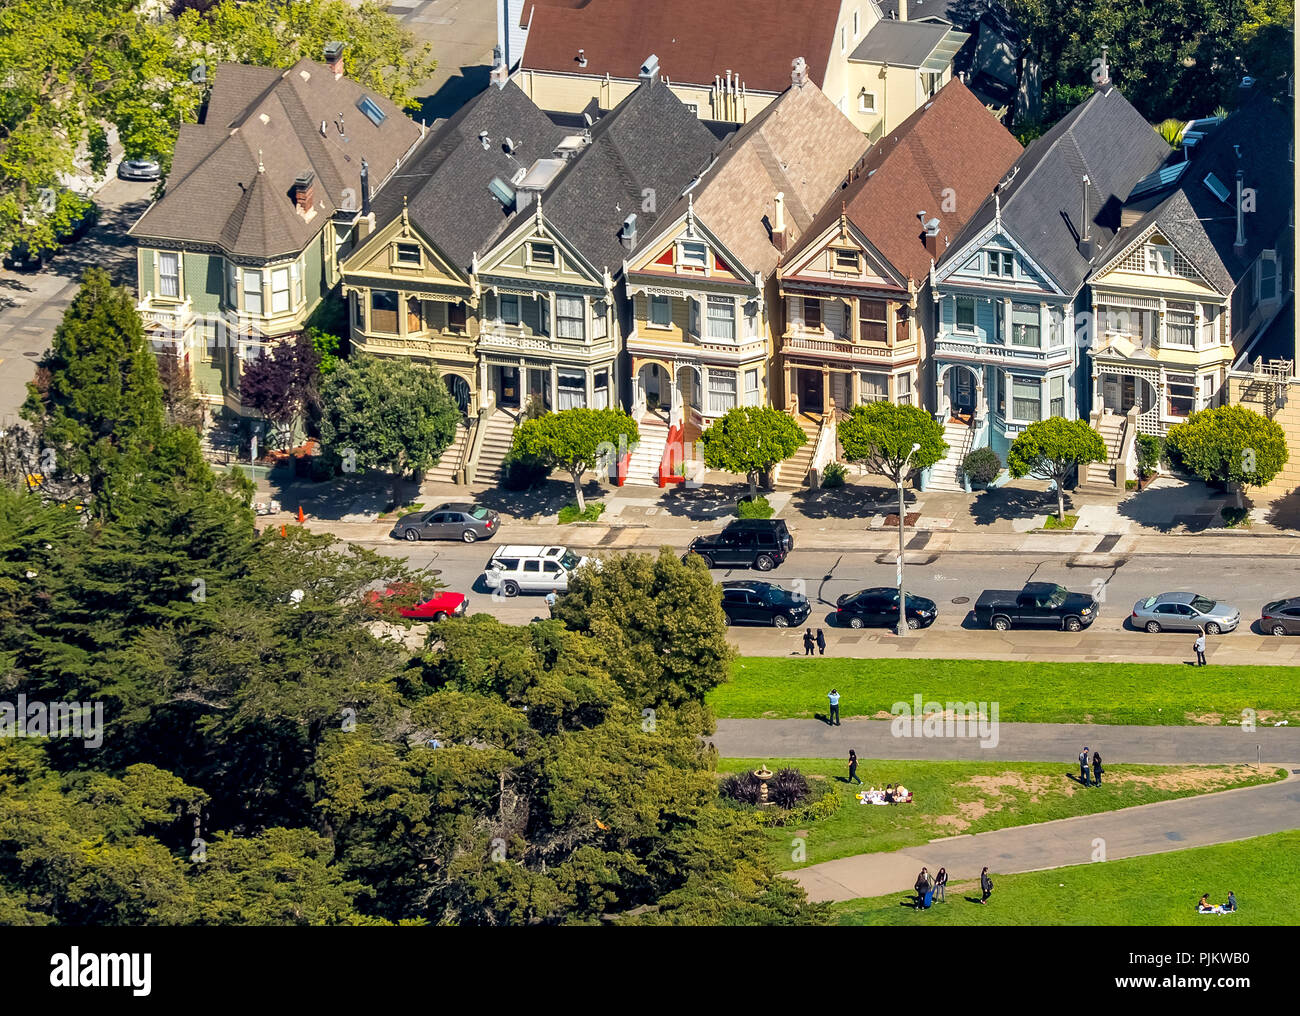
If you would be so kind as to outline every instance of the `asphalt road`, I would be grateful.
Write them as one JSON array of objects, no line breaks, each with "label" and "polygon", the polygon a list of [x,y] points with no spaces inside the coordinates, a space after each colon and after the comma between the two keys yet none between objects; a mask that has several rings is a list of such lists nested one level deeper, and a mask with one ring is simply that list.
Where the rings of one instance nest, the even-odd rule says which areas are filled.
[{"label": "asphalt road", "polygon": [[[1127,627],[1127,618],[1136,600],[1161,592],[1185,589],[1228,601],[1240,609],[1244,620],[1257,620],[1263,603],[1289,595],[1300,595],[1300,582],[1293,559],[1261,557],[1184,558],[1179,556],[1120,558],[1113,567],[1071,566],[1067,557],[965,553],[939,555],[927,564],[909,564],[905,575],[908,590],[935,599],[940,612],[927,641],[944,632],[969,631],[977,627],[969,617],[970,606],[984,589],[1017,589],[1030,580],[1058,582],[1073,590],[1090,592],[1103,602],[1099,617],[1087,632],[1067,635],[1072,644],[1099,644],[1117,632],[1128,631],[1139,646],[1143,640],[1186,642],[1186,636],[1176,632],[1152,637]],[[713,569],[715,580],[759,578],[804,591],[815,604],[808,625],[831,627],[836,597],[869,586],[893,586],[896,572],[892,557],[883,563],[878,552],[796,551],[785,564],[765,575],[744,569]],[[431,569],[445,586],[471,596],[470,613],[488,612],[509,623],[522,623],[547,613],[541,594],[495,599],[480,577],[497,541],[467,545],[451,541],[411,543],[392,541],[365,544],[387,555],[408,558],[413,567]],[[1236,632],[1218,637],[1216,641],[1260,639],[1245,623]],[[743,651],[747,635],[755,639],[774,634],[762,628],[751,632],[733,629]],[[1037,640],[1068,633],[1012,632]],[[599,556],[600,548],[573,548]]]}]

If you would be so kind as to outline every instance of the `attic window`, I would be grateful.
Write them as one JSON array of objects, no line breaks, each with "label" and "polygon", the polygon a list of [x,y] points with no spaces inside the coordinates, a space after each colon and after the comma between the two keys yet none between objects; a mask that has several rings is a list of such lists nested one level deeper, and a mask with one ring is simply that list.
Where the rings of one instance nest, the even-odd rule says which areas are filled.
[{"label": "attic window", "polygon": [[376,102],[369,97],[363,95],[357,102],[357,108],[377,127],[381,125],[386,119],[386,115]]},{"label": "attic window", "polygon": [[400,264],[416,265],[420,265],[422,261],[420,248],[418,244],[404,243],[395,244],[396,262]]},{"label": "attic window", "polygon": [[681,254],[680,262],[683,267],[690,268],[705,269],[707,265],[707,249],[704,243],[681,243],[680,248]]},{"label": "attic window", "polygon": [[857,251],[841,249],[834,250],[834,264],[836,269],[857,272],[859,269],[859,256]]},{"label": "attic window", "polygon": [[1228,188],[1212,173],[1208,173],[1204,179],[1205,186],[1222,202],[1227,203],[1230,195]]},{"label": "attic window", "polygon": [[530,263],[533,265],[549,267],[554,267],[556,263],[556,255],[554,245],[547,243],[532,243],[529,245]]}]

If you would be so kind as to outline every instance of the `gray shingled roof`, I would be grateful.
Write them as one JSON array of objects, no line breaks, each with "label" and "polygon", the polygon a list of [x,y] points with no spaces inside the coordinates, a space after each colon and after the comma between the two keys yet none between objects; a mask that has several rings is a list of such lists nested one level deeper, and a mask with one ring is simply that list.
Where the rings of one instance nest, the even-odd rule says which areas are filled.
[{"label": "gray shingled roof", "polygon": [[[1095,263],[1099,266],[1109,261],[1153,224],[1222,294],[1228,294],[1265,247],[1271,247],[1284,225],[1294,200],[1293,166],[1288,157],[1291,117],[1267,95],[1260,95],[1230,115],[1190,152],[1190,162],[1172,191],[1146,197],[1134,207],[1149,207],[1141,219],[1121,231]],[[1235,177],[1239,167],[1244,173],[1243,186],[1254,191],[1257,210],[1245,216],[1246,246],[1240,258],[1233,250],[1236,236]],[[1222,202],[1203,182],[1210,172],[1230,191],[1228,203]]]},{"label": "gray shingled roof", "polygon": [[881,20],[870,30],[850,56],[850,60],[857,62],[887,63],[891,66],[908,67],[920,67],[951,30],[951,26],[930,22]]},{"label": "gray shingled roof", "polygon": [[[1118,228],[1120,205],[1137,181],[1160,166],[1171,152],[1169,146],[1113,86],[1095,92],[1044,135],[1032,142],[1010,171],[999,194],[1003,227],[1043,270],[1047,271],[1066,294],[1079,291],[1094,263],[1079,253],[1077,242],[1083,207],[1083,177],[1088,175],[1088,233],[1099,252],[1107,247]],[[989,225],[995,214],[995,200],[991,195],[967,224],[949,249],[952,256]]]},{"label": "gray shingled roof", "polygon": [[[548,221],[583,254],[596,269],[608,268],[616,276],[627,253],[618,236],[626,216],[635,212],[639,231],[651,229],[691,181],[708,166],[720,142],[662,81],[648,86],[643,84],[593,127],[591,143],[565,168],[542,196],[543,214]],[[654,211],[646,208],[647,191],[654,191]],[[518,214],[533,215],[534,209],[527,207]]]},{"label": "gray shingled roof", "polygon": [[[550,156],[561,139],[572,132],[553,123],[515,83],[509,82],[501,89],[492,84],[431,133],[372,203],[377,230],[400,215],[403,197],[407,198],[409,218],[454,264],[468,274],[476,250],[481,252],[500,232],[508,215],[487,187],[495,176],[508,184],[519,169],[526,169],[537,159]],[[486,130],[489,148],[484,149],[478,135]],[[504,148],[507,137],[513,142],[513,153]]]},{"label": "gray shingled roof", "polygon": [[[295,253],[305,248],[349,197],[359,206],[361,160],[368,161],[372,189],[376,189],[419,140],[422,130],[391,101],[345,76],[337,79],[325,65],[304,59],[285,71],[235,64],[220,64],[204,122],[182,126],[164,196],[152,205],[129,232],[135,239],[219,247],[234,256],[262,260]],[[314,215],[307,219],[295,209],[294,180],[306,171],[314,173]],[[356,105],[364,95],[386,115],[376,126]],[[342,114],[343,133],[335,125]]]}]

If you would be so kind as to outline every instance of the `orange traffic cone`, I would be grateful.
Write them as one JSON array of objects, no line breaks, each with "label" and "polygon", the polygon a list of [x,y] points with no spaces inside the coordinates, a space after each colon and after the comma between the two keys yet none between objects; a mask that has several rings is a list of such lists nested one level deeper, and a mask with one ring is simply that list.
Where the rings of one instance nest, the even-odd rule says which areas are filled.
[{"label": "orange traffic cone", "polygon": [[281,533],[282,537],[287,537],[287,526],[282,524]]},{"label": "orange traffic cone", "polygon": [[304,523],[306,518],[305,514],[301,505],[298,507],[297,519],[300,524]]}]

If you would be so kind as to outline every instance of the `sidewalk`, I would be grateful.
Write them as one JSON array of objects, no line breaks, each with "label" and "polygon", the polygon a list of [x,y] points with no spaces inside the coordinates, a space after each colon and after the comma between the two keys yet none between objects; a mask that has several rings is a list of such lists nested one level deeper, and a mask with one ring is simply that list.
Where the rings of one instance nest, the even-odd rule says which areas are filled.
[{"label": "sidewalk", "polygon": [[[1019,873],[1093,862],[1098,839],[1104,841],[1106,861],[1236,841],[1300,827],[1300,812],[1295,803],[1300,780],[1293,765],[1287,765],[1292,771],[1285,781],[1049,822],[933,841],[926,845],[892,852],[865,854],[826,862],[788,873],[816,901],[837,901],[908,892],[923,865],[934,871],[945,866],[953,882],[976,879],[986,864],[993,875]],[[999,900],[995,890],[990,906]]]},{"label": "sidewalk", "polygon": [[[1233,726],[1129,726],[1086,724],[998,723],[996,745],[982,748],[979,737],[894,737],[889,720],[847,719],[837,728],[813,719],[719,719],[712,741],[721,756],[736,758],[846,758],[851,747],[864,759],[959,760],[1042,762],[1058,761],[1067,768],[1073,765],[1082,745],[1095,747],[1111,767],[1126,764],[1254,764],[1258,759],[1300,758],[1300,727],[1260,727],[1249,733]],[[1300,824],[1300,807],[1295,807],[1295,817]]]}]

